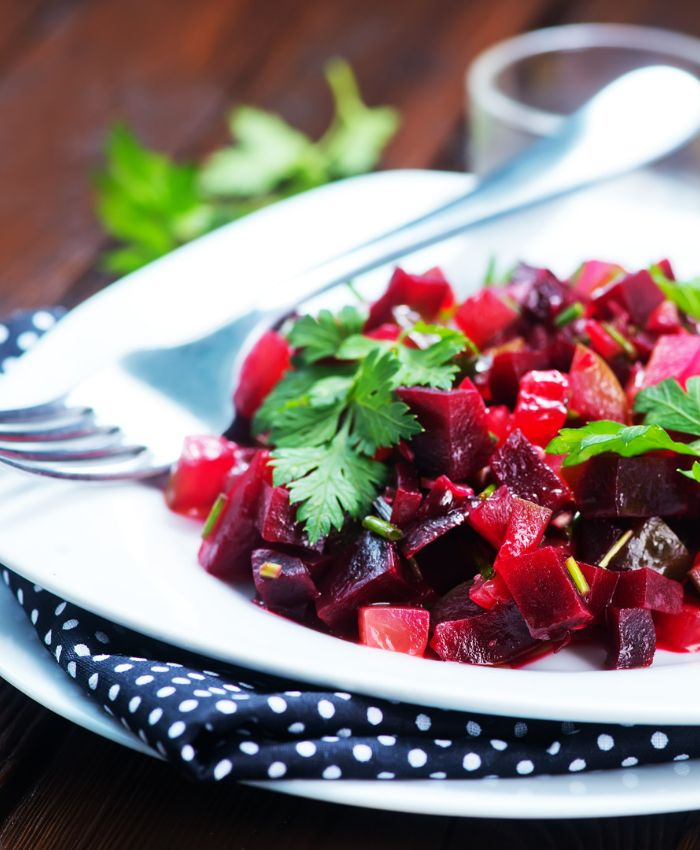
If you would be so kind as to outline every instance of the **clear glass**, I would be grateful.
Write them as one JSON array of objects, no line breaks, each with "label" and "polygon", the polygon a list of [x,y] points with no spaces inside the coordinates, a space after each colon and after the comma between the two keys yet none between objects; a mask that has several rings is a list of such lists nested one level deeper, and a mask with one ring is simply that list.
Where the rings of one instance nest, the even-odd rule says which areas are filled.
[{"label": "clear glass", "polygon": [[[468,69],[466,80],[470,126],[468,161],[471,169],[479,175],[488,172],[538,138],[555,132],[565,116],[578,108],[600,88],[621,74],[634,69],[654,64],[666,64],[682,68],[700,76],[700,40],[678,33],[654,28],[607,24],[580,24],[533,31],[499,43],[482,53]],[[700,184],[700,139],[655,166],[655,170]],[[649,127],[653,133],[654,115],[649,115]]]}]

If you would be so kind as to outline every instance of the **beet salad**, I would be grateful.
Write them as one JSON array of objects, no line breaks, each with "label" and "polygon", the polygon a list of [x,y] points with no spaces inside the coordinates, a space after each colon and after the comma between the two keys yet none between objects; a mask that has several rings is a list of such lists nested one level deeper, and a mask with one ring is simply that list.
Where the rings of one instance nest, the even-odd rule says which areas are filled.
[{"label": "beet salad", "polygon": [[171,509],[205,520],[198,562],[211,574],[229,582],[254,580],[257,604],[299,623],[374,647],[445,660],[484,665],[520,664],[575,641],[594,641],[607,648],[607,666],[618,669],[649,666],[657,648],[695,652],[700,646],[700,280],[678,281],[666,260],[637,272],[603,261],[586,261],[568,280],[524,264],[499,277],[491,267],[481,290],[459,303],[440,269],[413,275],[397,267],[380,299],[367,305],[348,292],[349,307],[296,317],[259,339],[244,362],[234,399],[239,437],[190,436],[166,490]]}]

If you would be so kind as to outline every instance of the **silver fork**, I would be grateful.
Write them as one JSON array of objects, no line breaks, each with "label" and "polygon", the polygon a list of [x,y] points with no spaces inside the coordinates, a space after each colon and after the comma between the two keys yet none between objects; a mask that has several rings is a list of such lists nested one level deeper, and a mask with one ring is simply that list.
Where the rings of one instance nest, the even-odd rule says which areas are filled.
[{"label": "silver fork", "polygon": [[[24,471],[59,478],[93,481],[144,479],[166,472],[178,456],[184,436],[204,428],[219,433],[231,423],[230,390],[243,358],[262,325],[273,326],[295,309],[292,304],[272,312],[249,312],[204,338],[175,348],[134,351],[58,398],[35,406],[0,410],[0,462]],[[537,143],[502,168],[485,178],[475,190],[333,259],[316,266],[289,280],[296,305],[356,276],[455,235],[469,227],[648,164],[684,144],[700,130],[700,80],[678,69],[658,65],[628,73],[606,87],[563,123],[556,135]]]}]

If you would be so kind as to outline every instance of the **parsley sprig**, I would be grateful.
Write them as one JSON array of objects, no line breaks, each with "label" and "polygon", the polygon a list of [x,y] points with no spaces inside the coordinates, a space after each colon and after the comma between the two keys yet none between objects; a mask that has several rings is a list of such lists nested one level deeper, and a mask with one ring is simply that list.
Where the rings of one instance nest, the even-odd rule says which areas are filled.
[{"label": "parsley sprig", "polygon": [[700,319],[700,278],[683,281],[677,281],[667,278],[660,266],[652,266],[649,270],[655,283],[663,292],[666,298],[676,304],[686,315],[696,319]]}]

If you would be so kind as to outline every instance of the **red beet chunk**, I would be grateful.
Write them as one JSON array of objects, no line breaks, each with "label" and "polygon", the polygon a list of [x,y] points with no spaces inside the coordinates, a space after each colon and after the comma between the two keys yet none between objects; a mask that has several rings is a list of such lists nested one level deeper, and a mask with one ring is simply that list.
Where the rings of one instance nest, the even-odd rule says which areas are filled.
[{"label": "red beet chunk", "polygon": [[415,557],[421,574],[425,582],[439,594],[443,594],[458,584],[473,577],[480,566],[489,562],[492,556],[488,546],[465,523],[443,534],[421,550]]},{"label": "red beet chunk", "polygon": [[665,300],[655,308],[649,316],[646,323],[645,329],[650,332],[657,335],[666,334],[679,334],[682,330],[682,324],[678,308],[675,303]]},{"label": "red beet chunk", "polygon": [[269,455],[268,451],[259,451],[254,457],[248,469],[236,479],[226,494],[226,502],[210,534],[202,541],[198,555],[199,563],[210,573],[218,577],[229,580],[245,578],[250,576],[250,552],[259,540],[259,536],[256,523]]},{"label": "red beet chunk", "polygon": [[514,498],[511,512],[506,529],[505,535],[496,560],[496,569],[500,559],[517,556],[533,550],[538,546],[543,537],[552,515],[552,511],[533,502],[519,498]]},{"label": "red beet chunk", "polygon": [[608,609],[607,627],[609,646],[607,665],[613,669],[630,669],[651,666],[656,648],[656,635],[653,618],[650,611],[637,608],[618,608],[612,607]]},{"label": "red beet chunk", "polygon": [[166,502],[169,508],[178,513],[205,519],[217,497],[225,488],[225,481],[228,473],[236,464],[241,451],[238,445],[222,437],[214,436],[189,436],[185,438],[181,455],[169,480],[165,493]]},{"label": "red beet chunk", "polygon": [[420,489],[418,478],[408,464],[399,461],[396,466],[396,486],[392,506],[392,511],[390,520],[393,524],[403,527],[414,520],[423,498]]},{"label": "red beet chunk", "polygon": [[489,610],[493,608],[498,604],[510,601],[512,597],[510,592],[502,577],[496,573],[491,578],[486,580],[480,575],[475,576],[470,592],[470,598],[481,607]]},{"label": "red beet chunk", "polygon": [[609,283],[620,274],[624,274],[624,270],[621,266],[603,261],[590,260],[584,262],[572,279],[574,292],[580,297],[587,299],[597,289],[601,288]]},{"label": "red beet chunk", "polygon": [[515,270],[509,290],[513,292],[524,313],[533,322],[547,322],[557,314],[571,299],[570,291],[566,285],[557,278],[549,269],[533,267],[521,263]]},{"label": "red beet chunk", "polygon": [[459,327],[477,347],[482,348],[494,337],[514,324],[519,318],[518,311],[506,303],[501,296],[492,289],[485,288],[469,298],[461,305],[455,314],[454,320]]},{"label": "red beet chunk", "polygon": [[515,604],[511,602],[497,606],[479,615],[460,620],[437,623],[430,646],[442,660],[490,666],[510,662],[536,646],[537,642],[531,635],[523,618]]},{"label": "red beet chunk", "polygon": [[700,602],[694,599],[686,598],[682,604],[681,610],[676,613],[654,613],[654,619],[659,647],[680,652],[700,650]]},{"label": "red beet chunk", "polygon": [[501,446],[513,429],[512,415],[509,409],[506,405],[495,405],[487,408],[487,420],[489,432],[496,437],[496,446]]},{"label": "red beet chunk", "polygon": [[678,613],[682,608],[683,590],[679,582],[667,578],[648,568],[641,568],[620,573],[613,600],[615,606],[621,608],[640,608],[668,613]]},{"label": "red beet chunk", "polygon": [[618,582],[618,574],[609,570],[581,562],[577,562],[590,588],[589,592],[586,597],[587,604],[596,621],[601,619],[610,605]]},{"label": "red beet chunk", "polygon": [[431,622],[433,626],[444,621],[465,619],[483,613],[484,608],[471,599],[471,591],[474,585],[474,581],[470,580],[461,583],[451,589],[438,600],[431,609]]},{"label": "red beet chunk", "polygon": [[427,495],[418,513],[420,518],[427,518],[443,516],[453,510],[471,502],[475,496],[472,488],[466,485],[455,484],[446,475],[441,475],[433,482]]},{"label": "red beet chunk", "polygon": [[421,275],[409,274],[400,268],[396,268],[390,280],[387,290],[371,307],[364,331],[369,331],[383,324],[394,322],[393,309],[400,305],[405,305],[416,311],[426,320],[433,320],[442,308],[453,303],[454,297],[450,286],[440,269],[432,269]]},{"label": "red beet chunk", "polygon": [[679,580],[684,578],[690,567],[692,558],[688,550],[672,529],[659,517],[651,517],[635,526],[633,534],[625,545],[610,563],[610,568],[616,570],[628,570],[646,567],[655,570],[668,578]]},{"label": "red beet chunk", "polygon": [[496,353],[489,371],[489,387],[493,401],[499,404],[514,405],[519,391],[519,382],[523,375],[534,370],[545,369],[548,365],[548,356],[546,351],[520,350],[514,351],[510,350]]},{"label": "red beet chunk", "polygon": [[592,564],[597,564],[620,538],[626,530],[620,525],[608,520],[595,520],[578,517],[573,524],[573,553],[577,560]]},{"label": "red beet chunk", "polygon": [[606,419],[625,423],[627,415],[627,398],[618,378],[604,360],[592,350],[577,343],[569,374],[571,391],[570,408],[586,421]]},{"label": "red beet chunk", "polygon": [[496,550],[500,547],[505,537],[509,519],[512,511],[514,498],[507,486],[503,485],[487,498],[480,501],[471,511],[468,518],[469,524],[487,540]]},{"label": "red beet chunk", "polygon": [[498,483],[507,485],[511,492],[520,497],[556,511],[571,501],[571,493],[567,485],[550,467],[543,459],[540,450],[533,446],[519,430],[515,430],[491,458],[491,469]]},{"label": "red beet chunk", "polygon": [[458,508],[444,515],[419,521],[410,526],[399,543],[402,554],[407,558],[413,557],[424,548],[453,529],[463,524],[467,517],[468,511],[462,508]]},{"label": "red beet chunk", "polygon": [[619,278],[607,286],[592,299],[594,308],[598,314],[609,315],[611,302],[616,302],[630,317],[636,325],[643,326],[654,309],[664,301],[664,294],[653,280],[649,271],[643,270]]},{"label": "red beet chunk", "polygon": [[274,331],[268,331],[261,336],[246,358],[241,369],[239,384],[235,392],[233,400],[236,410],[241,416],[252,417],[266,397],[290,367],[290,347],[285,337]]},{"label": "red beet chunk", "polygon": [[559,638],[569,630],[580,628],[590,623],[593,617],[572,582],[564,563],[566,557],[560,549],[553,547],[544,547],[533,552],[499,562],[498,573],[504,580],[528,626],[533,637],[539,639]]},{"label": "red beet chunk", "polygon": [[563,473],[573,488],[576,504],[582,515],[587,518],[644,517],[656,516],[671,517],[697,516],[700,506],[700,494],[697,484],[678,473],[677,468],[688,468],[690,464],[679,457],[657,457],[649,455],[625,458],[609,454],[594,457],[577,467],[563,468]]},{"label": "red beet chunk", "polygon": [[700,374],[700,336],[673,334],[660,336],[652,352],[646,368],[643,384],[644,388],[649,387],[668,379],[677,379],[683,386],[688,378]]},{"label": "red beet chunk", "polygon": [[483,467],[487,462],[492,446],[488,431],[485,405],[478,390],[469,387],[448,391],[419,387],[407,388],[398,388],[398,396],[412,409],[425,431],[412,439],[411,445],[415,452],[417,466],[423,475],[434,476],[444,474],[454,481],[463,480]]},{"label": "red beet chunk", "polygon": [[420,608],[378,605],[364,607],[359,610],[358,622],[360,643],[365,645],[415,656],[422,656],[427,646],[429,633],[430,615],[428,611]]},{"label": "red beet chunk", "polygon": [[323,545],[322,540],[312,548],[302,528],[296,521],[296,514],[295,509],[290,503],[288,490],[281,486],[274,487],[266,483],[263,488],[258,515],[258,529],[263,540],[268,542],[301,547],[321,549]]},{"label": "red beet chunk", "polygon": [[394,544],[369,532],[364,532],[360,537],[350,557],[342,559],[331,571],[324,581],[320,597],[315,601],[318,617],[332,629],[342,631],[356,625],[356,612],[361,606],[379,602],[397,602],[410,601],[419,595],[419,590],[401,560]]},{"label": "red beet chunk", "polygon": [[300,558],[270,549],[254,549],[251,555],[252,572],[257,594],[270,610],[298,619],[303,618],[310,603],[319,595],[307,566]]},{"label": "red beet chunk", "polygon": [[557,370],[531,371],[520,380],[520,388],[514,413],[513,426],[520,429],[525,436],[534,444],[545,446],[551,441],[565,423],[567,416],[567,404],[570,392],[568,378]]}]

